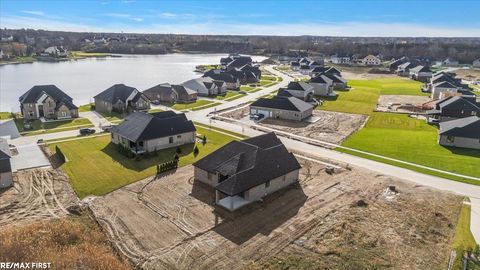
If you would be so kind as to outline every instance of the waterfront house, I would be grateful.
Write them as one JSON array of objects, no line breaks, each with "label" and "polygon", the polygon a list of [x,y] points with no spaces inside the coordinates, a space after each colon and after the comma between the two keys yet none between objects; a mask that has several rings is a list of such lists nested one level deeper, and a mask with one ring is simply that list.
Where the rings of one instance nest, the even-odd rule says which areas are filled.
[{"label": "waterfront house", "polygon": [[260,200],[268,195],[298,182],[301,167],[294,155],[290,153],[274,133],[270,133],[239,141],[233,141],[193,164],[194,168],[194,177],[195,181],[199,181],[211,186],[215,189],[215,204],[230,211],[234,211],[246,205]]},{"label": "waterfront house", "polygon": [[118,145],[121,145],[136,154],[142,154],[146,152],[152,152],[163,149],[180,146],[186,144],[195,143],[196,130],[192,121],[188,120],[184,114],[177,114],[172,111],[165,111],[156,113],[134,112],[129,115],[118,125],[111,128],[111,142]]},{"label": "waterfront house", "polygon": [[111,112],[122,113],[128,113],[136,111],[148,111],[150,108],[150,101],[144,94],[133,87],[127,86],[124,84],[115,84],[94,97],[95,106],[95,110],[98,112],[113,113]]},{"label": "waterfront house", "polygon": [[480,117],[476,116],[469,116],[471,117],[462,118],[450,121],[442,122],[440,124],[438,142],[440,145],[474,149],[480,149]]},{"label": "waterfront house", "polygon": [[211,77],[200,77],[202,78],[192,79],[187,81],[181,84],[183,86],[194,91],[200,96],[205,96],[220,95],[225,93],[227,89],[226,83],[212,79]]},{"label": "waterfront house", "polygon": [[33,120],[42,118],[46,120],[51,120],[73,118],[78,117],[78,107],[73,104],[73,99],[64,92],[54,85],[36,85],[22,95],[19,99],[21,112],[25,120]]},{"label": "waterfront house", "polygon": [[154,101],[172,103],[189,103],[197,101],[197,92],[181,85],[172,85],[168,83],[162,83],[164,84],[159,84],[155,86],[143,91],[145,95],[149,100]]}]

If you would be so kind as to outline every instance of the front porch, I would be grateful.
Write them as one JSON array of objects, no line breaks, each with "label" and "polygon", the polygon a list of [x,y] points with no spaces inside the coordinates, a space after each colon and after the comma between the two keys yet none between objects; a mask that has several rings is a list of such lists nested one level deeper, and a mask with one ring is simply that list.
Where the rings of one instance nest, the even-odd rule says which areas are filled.
[{"label": "front porch", "polygon": [[218,205],[230,211],[234,211],[250,203],[252,202],[245,199],[245,198],[239,195],[230,196],[226,196],[222,198],[221,197],[221,192],[217,190],[215,190],[216,198],[215,203],[216,201],[216,205]]}]

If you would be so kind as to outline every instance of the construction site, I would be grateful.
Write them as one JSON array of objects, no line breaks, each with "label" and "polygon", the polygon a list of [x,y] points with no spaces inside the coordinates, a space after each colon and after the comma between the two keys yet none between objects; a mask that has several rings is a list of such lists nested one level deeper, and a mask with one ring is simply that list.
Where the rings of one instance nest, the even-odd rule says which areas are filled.
[{"label": "construction site", "polygon": [[423,96],[401,95],[380,95],[378,99],[377,106],[375,111],[380,112],[401,113],[410,114],[425,113],[425,108],[424,104],[430,103],[431,99],[427,96]]},{"label": "construction site", "polygon": [[446,266],[452,238],[463,198],[449,193],[442,192],[343,164],[333,164],[301,156],[297,156],[303,168],[298,184],[265,197],[263,201],[254,203],[234,212],[229,212],[215,206],[213,188],[197,182],[193,178],[193,166],[188,166],[137,182],[89,202],[91,210],[118,251],[136,267],[144,269],[215,269],[274,268],[278,260],[315,260],[318,269],[436,269]]}]

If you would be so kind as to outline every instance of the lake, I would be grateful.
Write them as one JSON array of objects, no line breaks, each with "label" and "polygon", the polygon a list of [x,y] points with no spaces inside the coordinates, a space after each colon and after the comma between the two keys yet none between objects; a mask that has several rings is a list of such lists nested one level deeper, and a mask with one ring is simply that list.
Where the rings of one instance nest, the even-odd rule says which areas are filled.
[{"label": "lake", "polygon": [[[201,74],[194,72],[196,66],[202,64],[218,64],[221,57],[226,57],[226,54],[168,54],[164,55],[122,55],[121,57],[91,58],[54,63],[46,62],[37,62],[29,64],[7,65],[0,66],[0,111],[20,111],[18,98],[35,85],[54,84],[73,98],[73,102],[78,106],[93,102],[93,97],[114,84],[121,83],[134,87],[141,91],[161,83],[167,83],[178,84],[190,79],[200,77]],[[262,61],[266,57],[252,56],[253,61]]]}]

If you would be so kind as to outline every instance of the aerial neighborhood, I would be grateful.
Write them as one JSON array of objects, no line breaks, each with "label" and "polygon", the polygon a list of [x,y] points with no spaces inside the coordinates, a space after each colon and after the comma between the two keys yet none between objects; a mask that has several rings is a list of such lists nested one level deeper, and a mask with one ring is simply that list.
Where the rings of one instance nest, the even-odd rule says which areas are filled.
[{"label": "aerial neighborhood", "polygon": [[[286,49],[280,41],[261,52],[244,52],[254,45],[235,46],[235,36],[227,42],[230,53],[212,54],[175,52],[164,58],[158,55],[100,54],[100,49],[123,50],[128,43],[138,50],[146,44],[155,45],[150,37],[132,34],[81,34],[82,51],[74,51],[58,37],[37,50],[35,57],[34,67],[80,66],[85,63],[94,67],[84,79],[92,79],[79,94],[56,76],[46,76],[18,92],[1,89],[3,93],[14,94],[12,107],[0,113],[0,239],[15,232],[1,233],[11,224],[34,222],[42,233],[51,233],[60,253],[69,245],[79,246],[84,239],[75,233],[93,230],[98,240],[92,240],[111,260],[111,269],[222,269],[230,268],[280,269],[443,269],[448,265],[471,265],[478,261],[475,249],[480,233],[476,222],[480,165],[480,55],[472,55],[468,63],[454,53],[438,57],[380,50],[360,37],[350,44],[364,44],[352,51],[339,40],[301,38],[312,43],[310,49]],[[111,63],[128,68],[128,72],[95,74]],[[332,42],[340,47],[336,50],[322,51],[311,49]],[[178,36],[169,46],[176,46],[192,37]],[[49,224],[56,219],[69,220],[75,224]],[[194,43],[217,44],[206,36]],[[0,248],[14,249],[15,245],[0,241]],[[3,34],[0,45],[15,42]],[[400,39],[393,45],[401,47],[411,41]],[[101,269],[82,265],[71,269]],[[469,242],[469,246],[456,246],[457,242]],[[154,69],[147,72],[130,72],[139,69]],[[88,229],[76,229],[77,221]],[[405,243],[413,243],[419,252]],[[428,43],[419,37],[415,42]],[[27,64],[13,66],[20,69]]]}]

